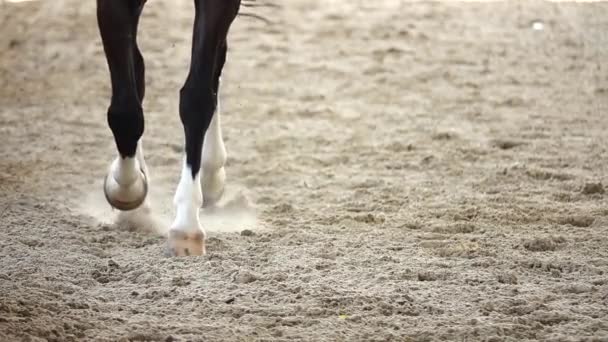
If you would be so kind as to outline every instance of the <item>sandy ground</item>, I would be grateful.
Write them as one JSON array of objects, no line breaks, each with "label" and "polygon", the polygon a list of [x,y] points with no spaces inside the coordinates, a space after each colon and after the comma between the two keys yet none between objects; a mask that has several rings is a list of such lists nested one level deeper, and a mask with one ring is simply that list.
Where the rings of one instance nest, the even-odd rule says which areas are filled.
[{"label": "sandy ground", "polygon": [[[255,9],[274,22],[270,26],[248,17],[239,18],[233,28],[223,90],[224,130],[229,155],[227,196],[220,209],[202,214],[210,236],[207,256],[198,258],[165,258],[164,239],[153,231],[172,221],[171,197],[179,176],[182,138],[177,95],[187,71],[192,15],[191,1],[149,0],[141,26],[140,43],[147,61],[146,144],[155,217],[135,225],[118,222],[104,201],[100,183],[115,152],[104,114],[109,101],[109,78],[96,28],[94,1],[51,0],[0,5],[0,340],[199,341],[334,341],[529,340],[608,341],[608,207],[603,185],[608,185],[608,66],[608,3],[490,2],[445,2],[288,0],[278,9]],[[532,30],[534,21],[543,22],[543,30]]]}]

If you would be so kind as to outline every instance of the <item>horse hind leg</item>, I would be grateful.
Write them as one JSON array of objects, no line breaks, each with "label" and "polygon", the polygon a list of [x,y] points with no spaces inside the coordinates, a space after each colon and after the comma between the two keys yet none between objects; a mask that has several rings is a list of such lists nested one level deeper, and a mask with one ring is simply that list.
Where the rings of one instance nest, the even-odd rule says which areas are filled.
[{"label": "horse hind leg", "polygon": [[221,72],[225,63],[227,48],[226,41],[220,47],[217,59],[216,71],[214,75],[214,90],[217,102],[216,109],[205,135],[203,146],[201,174],[201,185],[203,196],[203,207],[210,207],[215,205],[221,198],[224,191],[226,175],[224,167],[227,157],[226,149],[224,144],[221,130],[220,103],[219,89],[221,84]]},{"label": "horse hind leg", "polygon": [[[170,254],[176,256],[199,255],[205,254],[205,233],[200,223],[199,212],[204,200],[203,192],[211,191],[213,187],[207,181],[218,186],[219,192],[223,189],[223,166],[225,159],[225,152],[219,128],[220,121],[216,111],[217,107],[217,90],[219,86],[219,76],[225,55],[225,41],[230,26],[237,14],[240,0],[195,0],[196,9],[191,67],[186,81],[180,92],[180,118],[183,124],[186,144],[186,154],[180,180],[175,193],[174,202],[176,209],[176,216],[169,230],[168,243]],[[210,144],[206,148],[203,144]],[[201,173],[208,173],[201,177]]]}]

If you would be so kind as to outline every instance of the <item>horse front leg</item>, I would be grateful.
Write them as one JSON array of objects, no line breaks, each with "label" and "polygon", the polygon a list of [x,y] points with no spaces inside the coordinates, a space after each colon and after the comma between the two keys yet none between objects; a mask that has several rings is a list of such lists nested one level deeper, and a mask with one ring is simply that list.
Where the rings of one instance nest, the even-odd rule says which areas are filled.
[{"label": "horse front leg", "polygon": [[115,139],[118,155],[112,163],[104,182],[104,190],[106,198],[112,207],[125,211],[136,209],[144,203],[148,191],[147,170],[144,159],[140,139],[144,131],[144,119],[142,105],[145,87],[143,58],[137,46],[136,39],[138,20],[144,4],[145,0],[127,0],[123,1],[105,0],[97,0],[97,18],[105,54],[110,71],[112,90],[111,104],[108,109],[107,116],[108,123]]}]

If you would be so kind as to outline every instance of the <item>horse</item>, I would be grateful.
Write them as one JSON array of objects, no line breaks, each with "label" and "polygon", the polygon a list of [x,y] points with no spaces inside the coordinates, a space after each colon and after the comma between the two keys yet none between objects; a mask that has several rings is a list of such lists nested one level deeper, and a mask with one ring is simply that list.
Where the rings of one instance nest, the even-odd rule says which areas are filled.
[{"label": "horse", "polygon": [[[189,72],[179,94],[179,115],[184,129],[185,149],[181,174],[173,201],[177,213],[167,233],[168,250],[171,256],[195,256],[205,254],[205,232],[199,220],[200,207],[214,206],[224,193],[226,152],[221,131],[219,93],[222,71],[227,57],[227,36],[231,25],[240,11],[241,0],[194,0],[194,18],[191,57]],[[97,21],[110,76],[111,88],[111,100],[107,112],[107,121],[115,141],[117,156],[111,163],[103,185],[105,197],[112,207],[121,211],[129,211],[141,208],[148,208],[148,173],[141,141],[144,131],[144,116],[142,104],[145,94],[145,70],[144,59],[137,43],[138,21],[147,0],[97,0]]]}]

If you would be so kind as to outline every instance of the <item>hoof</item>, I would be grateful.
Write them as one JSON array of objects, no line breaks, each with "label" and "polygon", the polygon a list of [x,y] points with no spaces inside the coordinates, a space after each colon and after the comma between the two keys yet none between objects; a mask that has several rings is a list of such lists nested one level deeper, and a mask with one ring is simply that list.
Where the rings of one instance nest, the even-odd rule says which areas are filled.
[{"label": "hoof", "polygon": [[202,207],[205,208],[211,207],[218,203],[221,199],[224,193],[225,185],[225,181],[226,175],[223,167],[216,172],[210,176],[205,176],[204,173],[201,179],[201,185],[203,196],[203,203]]},{"label": "hoof", "polygon": [[177,230],[170,230],[168,236],[168,249],[167,254],[170,256],[200,256],[206,254],[205,245],[205,237],[204,233],[200,231],[188,232]]},{"label": "hoof", "polygon": [[148,184],[146,176],[144,172],[140,171],[137,179],[130,184],[125,186],[118,183],[110,171],[104,181],[104,193],[107,201],[112,207],[122,211],[129,211],[140,207],[146,198],[148,190]]}]

